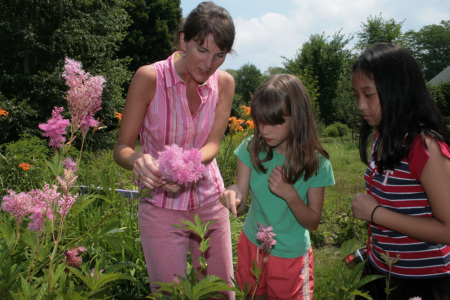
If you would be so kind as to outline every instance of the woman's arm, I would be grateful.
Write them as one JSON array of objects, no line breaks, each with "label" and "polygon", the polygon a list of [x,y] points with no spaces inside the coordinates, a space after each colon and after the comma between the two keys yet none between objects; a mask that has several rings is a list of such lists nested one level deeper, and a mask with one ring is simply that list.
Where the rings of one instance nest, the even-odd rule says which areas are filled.
[{"label": "woman's arm", "polygon": [[220,201],[225,207],[229,209],[234,217],[236,217],[244,213],[246,209],[249,189],[250,179],[251,173],[251,169],[247,166],[238,158],[238,170],[237,174],[236,183],[227,188],[220,197]]},{"label": "woman's arm", "polygon": [[155,160],[151,155],[135,151],[135,147],[139,134],[148,106],[151,102],[155,94],[156,88],[156,73],[153,65],[147,65],[138,69],[130,84],[120,126],[119,134],[116,145],[113,152],[113,156],[116,162],[125,169],[133,170],[134,175],[141,178],[139,179],[149,188],[160,186],[161,182]]},{"label": "woman's arm", "polygon": [[317,229],[321,218],[323,208],[325,187],[313,188],[308,188],[307,195],[307,204],[305,204],[296,190],[293,185],[286,182],[284,180],[282,167],[278,166],[272,170],[269,179],[269,189],[275,194],[286,201],[296,219],[302,226],[311,231]]},{"label": "woman's arm", "polygon": [[[373,215],[373,219],[374,223],[398,232],[415,239],[429,243],[450,245],[450,160],[441,154],[438,142],[430,138],[426,138],[428,149],[430,156],[423,170],[421,177],[421,182],[429,201],[433,217],[422,217],[410,216],[394,212],[386,208],[381,207],[377,208]],[[356,218],[369,221],[373,210],[378,203],[372,196],[368,195],[358,194],[355,198],[352,207]]]},{"label": "woman's arm", "polygon": [[219,70],[219,76],[218,80],[219,90],[219,101],[216,107],[214,121],[211,131],[204,145],[200,150],[203,156],[203,163],[208,164],[215,158],[219,150],[220,144],[222,140],[229,121],[231,107],[234,95],[235,84],[234,79],[229,73]]}]

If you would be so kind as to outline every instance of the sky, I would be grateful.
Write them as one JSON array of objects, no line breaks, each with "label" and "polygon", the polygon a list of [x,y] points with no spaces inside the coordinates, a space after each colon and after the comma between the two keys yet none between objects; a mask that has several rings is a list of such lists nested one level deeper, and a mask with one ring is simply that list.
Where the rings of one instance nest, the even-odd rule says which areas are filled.
[{"label": "sky", "polygon": [[[411,30],[418,31],[425,25],[439,24],[443,20],[450,20],[450,0],[365,0],[361,1],[351,0],[214,0],[215,3],[227,9],[230,13],[234,21],[236,29],[236,37],[233,47],[235,54],[228,54],[226,60],[220,69],[238,69],[242,66],[249,63],[255,65],[262,73],[270,67],[283,67],[284,58],[293,59],[303,44],[308,41],[311,35],[324,33],[331,38],[336,33],[340,31],[346,37],[355,36],[349,46],[356,42],[356,32],[360,31],[363,23],[367,24],[367,18],[380,16],[385,20],[393,19],[397,22],[403,21],[402,32]],[[180,0],[184,18],[202,1],[196,0]]]}]

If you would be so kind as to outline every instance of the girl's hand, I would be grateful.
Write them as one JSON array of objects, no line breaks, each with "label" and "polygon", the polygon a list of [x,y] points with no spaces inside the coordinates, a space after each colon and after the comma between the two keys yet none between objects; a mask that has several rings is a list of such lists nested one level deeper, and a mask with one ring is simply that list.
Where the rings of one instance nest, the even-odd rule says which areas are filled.
[{"label": "girl's hand", "polygon": [[373,210],[378,204],[378,203],[374,197],[370,195],[361,193],[357,193],[354,198],[352,203],[351,208],[353,211],[353,216],[358,219],[370,222],[371,220],[371,215]]},{"label": "girl's hand", "polygon": [[279,197],[283,199],[289,199],[298,195],[292,184],[290,184],[284,181],[283,173],[283,169],[281,166],[277,166],[277,167],[273,169],[269,177],[268,184],[270,191]]},{"label": "girl's hand", "polygon": [[141,153],[140,157],[134,162],[133,169],[133,173],[147,188],[152,189],[159,187],[163,184],[162,180],[160,176],[158,166],[155,158],[148,154]]},{"label": "girl's hand", "polygon": [[228,209],[231,211],[232,215],[236,218],[238,213],[238,211],[237,213],[239,207],[242,202],[242,193],[239,187],[235,184],[233,185],[232,185],[226,190],[222,193],[219,199],[222,204]]}]

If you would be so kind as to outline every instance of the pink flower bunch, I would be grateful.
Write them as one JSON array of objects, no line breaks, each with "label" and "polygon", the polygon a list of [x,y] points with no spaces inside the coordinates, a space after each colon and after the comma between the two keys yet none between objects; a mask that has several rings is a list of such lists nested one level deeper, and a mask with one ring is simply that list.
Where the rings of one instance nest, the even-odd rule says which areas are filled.
[{"label": "pink flower bunch", "polygon": [[[9,196],[3,196],[3,200],[2,209],[13,214],[19,227],[27,216],[32,221],[28,225],[28,229],[32,231],[43,231],[44,223],[45,219],[55,219],[54,211],[56,206],[58,206],[58,213],[64,218],[74,203],[78,195],[77,194],[73,196],[69,193],[62,195],[57,190],[58,187],[55,185],[51,188],[46,182],[44,186],[41,190],[37,189],[32,190],[27,193],[23,192],[17,194],[11,190],[9,192]],[[72,174],[72,170],[67,172]]]},{"label": "pink flower bunch", "polygon": [[19,227],[27,215],[31,221],[28,225],[28,229],[32,231],[38,230],[43,231],[43,225],[45,218],[54,219],[54,215],[52,209],[52,205],[56,202],[60,195],[57,191],[57,187],[54,185],[51,189],[47,183],[44,187],[42,190],[32,190],[27,193],[22,192],[18,194],[11,190],[9,191],[10,195],[3,197],[3,202],[2,209],[13,214]]},{"label": "pink flower bunch", "polygon": [[67,158],[66,159],[64,163],[64,168],[68,170],[70,170],[75,173],[77,172],[77,163],[72,160],[73,159],[69,157]]},{"label": "pink flower bunch", "polygon": [[76,200],[78,195],[78,194],[73,195],[73,196],[70,194],[65,194],[61,196],[58,202],[58,206],[59,206],[58,212],[61,216],[63,219],[67,215],[70,209]]},{"label": "pink flower bunch", "polygon": [[81,246],[82,247],[79,247],[73,248],[69,250],[64,254],[65,258],[63,261],[69,266],[76,268],[79,268],[81,261],[82,263],[82,259],[81,255],[82,253],[87,251],[87,249],[86,248]]},{"label": "pink flower bunch", "polygon": [[158,153],[159,155],[157,161],[159,165],[159,171],[163,179],[169,182],[174,182],[181,185],[186,183],[197,182],[202,177],[202,173],[206,171],[206,167],[202,164],[202,155],[200,151],[194,148],[190,150],[184,150],[176,144],[169,146],[165,146],[163,151]]},{"label": "pink flower bunch", "polygon": [[94,127],[98,125],[98,121],[94,119],[94,114],[101,109],[101,98],[105,82],[104,76],[93,76],[83,70],[80,62],[65,57],[65,68],[62,76],[66,79],[66,83],[70,88],[67,94],[67,99],[72,115],[72,126],[82,129],[81,130],[84,137],[90,127]]},{"label": "pink flower bunch", "polygon": [[266,253],[270,253],[270,252],[272,248],[276,243],[276,239],[275,241],[273,238],[276,234],[273,233],[273,227],[271,226],[258,224],[257,240],[261,241],[261,244],[259,248],[266,252]]},{"label": "pink flower bunch", "polygon": [[21,223],[22,223],[26,216],[28,216],[32,211],[31,196],[25,192],[21,192],[18,194],[11,190],[9,190],[9,196],[3,196],[2,210],[9,212],[13,215],[19,227]]},{"label": "pink flower bunch", "polygon": [[44,131],[43,136],[50,138],[49,145],[55,149],[57,148],[61,148],[66,139],[65,139],[64,135],[66,134],[66,130],[70,123],[69,119],[65,119],[61,116],[61,112],[65,109],[62,107],[54,107],[52,113],[52,117],[46,122],[48,123],[43,123],[38,125],[39,128]]},{"label": "pink flower bunch", "polygon": [[32,220],[28,225],[28,229],[32,231],[43,231],[44,223],[45,219],[54,219],[55,217],[52,210],[52,207],[56,202],[60,195],[57,191],[57,186],[55,185],[51,188],[46,182],[42,190],[32,190],[28,193],[31,197],[32,205],[32,209],[31,216],[28,218]]}]

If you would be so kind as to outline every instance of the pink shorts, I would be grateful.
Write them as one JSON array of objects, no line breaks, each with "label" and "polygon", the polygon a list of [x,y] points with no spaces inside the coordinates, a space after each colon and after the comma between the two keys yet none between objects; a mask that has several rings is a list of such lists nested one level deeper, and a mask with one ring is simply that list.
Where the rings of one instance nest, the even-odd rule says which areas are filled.
[{"label": "pink shorts", "polygon": [[[268,295],[269,299],[313,299],[314,280],[313,275],[313,253],[311,247],[306,254],[298,258],[283,258],[270,255],[262,268],[262,275],[259,283],[257,287],[255,295]],[[247,283],[247,287],[253,285],[250,295],[253,293],[256,281],[252,271],[259,248],[251,242],[242,231],[239,239],[238,246],[238,260],[236,270],[236,279],[241,288],[243,283]],[[262,255],[258,253],[258,258]]]}]

